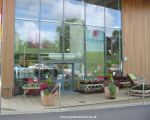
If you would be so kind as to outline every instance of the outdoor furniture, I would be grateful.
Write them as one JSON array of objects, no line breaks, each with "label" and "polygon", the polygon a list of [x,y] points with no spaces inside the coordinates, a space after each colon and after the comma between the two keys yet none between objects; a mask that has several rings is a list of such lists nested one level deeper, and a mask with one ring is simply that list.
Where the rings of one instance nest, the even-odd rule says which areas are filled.
[{"label": "outdoor furniture", "polygon": [[129,92],[130,92],[130,95],[137,96],[146,97],[150,96],[150,85],[144,84],[145,85],[141,85],[143,84],[136,86],[132,88],[131,88]]},{"label": "outdoor furniture", "polygon": [[95,78],[85,79],[87,80],[81,80],[80,82],[80,86],[78,91],[82,93],[86,93],[84,94],[89,93],[98,93],[103,92],[103,87],[106,79],[107,81],[108,77],[103,76],[99,76]]},{"label": "outdoor furniture", "polygon": [[150,85],[146,83],[146,81],[142,78],[138,78],[133,74],[128,74],[129,77],[133,85],[130,89],[129,91],[129,95],[138,96],[144,97],[149,96],[150,96]]},{"label": "outdoor furniture", "polygon": [[130,79],[128,77],[124,76],[114,76],[114,80],[116,85],[120,88],[124,88],[128,87],[131,83]]},{"label": "outdoor furniture", "polygon": [[87,94],[85,93],[98,93],[103,91],[103,84],[99,83],[100,84],[80,84],[80,87],[79,92]]},{"label": "outdoor furniture", "polygon": [[41,88],[38,86],[22,86],[23,94],[24,98],[29,91],[30,90],[39,90]]}]

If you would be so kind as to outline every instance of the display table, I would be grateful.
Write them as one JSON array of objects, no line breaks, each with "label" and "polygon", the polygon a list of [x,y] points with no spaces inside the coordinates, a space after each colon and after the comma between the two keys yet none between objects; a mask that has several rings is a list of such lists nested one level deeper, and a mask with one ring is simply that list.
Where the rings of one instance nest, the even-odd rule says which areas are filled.
[{"label": "display table", "polygon": [[[135,96],[146,97],[150,96],[150,85],[146,84],[143,83],[143,84],[138,85],[131,88],[129,92],[130,92],[130,95]],[[143,88],[144,86],[144,90]]]},{"label": "display table", "polygon": [[131,82],[128,77],[124,76],[114,76],[114,80],[116,85],[120,88],[126,88],[130,86]]},{"label": "display table", "polygon": [[124,82],[120,82],[121,85],[123,85],[123,87],[130,87],[128,86],[132,83],[130,81],[126,81]]},{"label": "display table", "polygon": [[87,93],[97,93],[102,92],[103,88],[103,84],[80,84],[80,88],[79,91],[86,94]]},{"label": "display table", "polygon": [[39,90],[41,88],[38,86],[22,86],[23,94],[24,98],[25,97],[29,90]]}]

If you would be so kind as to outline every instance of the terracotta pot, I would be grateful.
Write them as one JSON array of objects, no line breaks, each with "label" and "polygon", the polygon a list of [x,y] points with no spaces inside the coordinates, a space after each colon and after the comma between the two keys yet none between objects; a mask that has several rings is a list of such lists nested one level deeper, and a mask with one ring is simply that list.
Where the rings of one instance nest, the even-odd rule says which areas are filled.
[{"label": "terracotta pot", "polygon": [[119,89],[120,88],[116,87],[116,94],[112,96],[110,93],[109,89],[106,85],[106,87],[104,87],[104,90],[106,98],[108,98],[115,99],[117,95],[119,93]]}]

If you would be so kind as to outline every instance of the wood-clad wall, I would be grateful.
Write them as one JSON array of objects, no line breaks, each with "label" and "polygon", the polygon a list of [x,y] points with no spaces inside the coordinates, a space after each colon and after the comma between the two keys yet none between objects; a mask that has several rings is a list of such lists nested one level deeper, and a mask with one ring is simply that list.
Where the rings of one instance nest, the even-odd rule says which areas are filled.
[{"label": "wood-clad wall", "polygon": [[127,73],[135,73],[136,75],[145,77],[145,79],[150,81],[150,1],[148,0],[122,0],[122,25],[123,43],[123,54],[126,58],[127,56],[127,61],[123,63],[124,67],[124,72],[125,76]]},{"label": "wood-clad wall", "polygon": [[14,0],[3,0],[3,32],[2,36],[3,34],[2,41],[2,91],[3,97],[8,98],[12,97],[13,85],[13,81],[14,79],[13,74],[14,76],[13,58],[14,54],[13,51],[14,41],[13,43],[14,39]]},{"label": "wood-clad wall", "polygon": [[2,0],[0,0],[0,8],[2,11]]}]

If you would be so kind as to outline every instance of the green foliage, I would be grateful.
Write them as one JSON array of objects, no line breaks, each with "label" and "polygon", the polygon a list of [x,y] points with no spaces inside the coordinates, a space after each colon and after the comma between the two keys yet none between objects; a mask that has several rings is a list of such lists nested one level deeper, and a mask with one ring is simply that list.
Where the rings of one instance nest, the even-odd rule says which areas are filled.
[{"label": "green foliage", "polygon": [[109,74],[109,80],[110,82],[114,82],[114,80],[112,72],[110,73]]},{"label": "green foliage", "polygon": [[52,84],[52,79],[48,78],[47,82],[48,86],[51,86]]},{"label": "green foliage", "polygon": [[48,88],[44,89],[44,95],[49,95],[50,93],[50,87],[51,87],[53,83],[51,77],[49,76],[50,77],[46,80],[44,80],[43,84],[45,82],[48,86]]},{"label": "green foliage", "polygon": [[24,87],[38,87],[38,84],[36,83],[27,83],[22,86]]},{"label": "green foliage", "polygon": [[108,85],[109,90],[111,95],[111,97],[115,97],[116,93],[116,85],[112,82],[111,81]]},{"label": "green foliage", "polygon": [[[87,71],[91,73],[95,73],[94,72],[97,68],[98,63],[99,64],[104,65],[104,52],[86,52],[87,59],[86,57],[87,65]],[[99,75],[103,75],[104,70],[103,69],[105,68],[100,68],[100,70]]]},{"label": "green foliage", "polygon": [[44,95],[49,95],[50,93],[48,89],[45,89],[44,91]]},{"label": "green foliage", "polygon": [[99,76],[103,73],[99,73],[101,72],[97,70],[95,72],[94,70],[94,74],[95,78],[97,76]]},{"label": "green foliage", "polygon": [[[109,80],[108,84],[108,88],[111,96],[111,98],[115,98],[116,93],[116,89],[117,87],[114,82],[113,73],[112,71],[108,71]],[[112,62],[110,60],[107,64],[107,66],[112,67]]]},{"label": "green foliage", "polygon": [[112,62],[110,61],[107,62],[107,66],[109,69],[112,65]]}]

